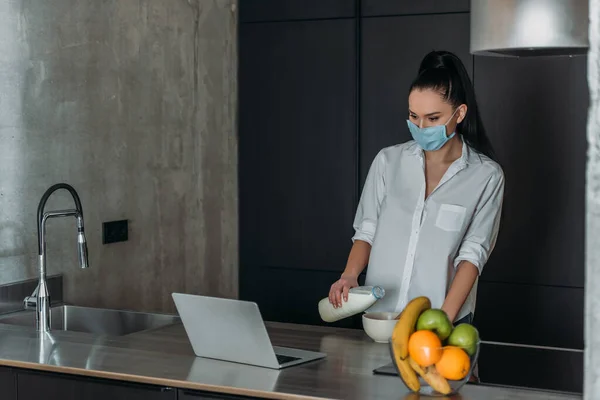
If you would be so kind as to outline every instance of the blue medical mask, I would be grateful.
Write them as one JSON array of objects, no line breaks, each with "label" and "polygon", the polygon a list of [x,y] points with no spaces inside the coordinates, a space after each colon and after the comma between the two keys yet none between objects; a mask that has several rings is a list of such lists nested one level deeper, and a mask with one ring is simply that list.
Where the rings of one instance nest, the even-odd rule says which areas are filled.
[{"label": "blue medical mask", "polygon": [[409,120],[407,120],[408,127],[413,138],[421,147],[424,151],[434,151],[438,150],[444,146],[444,144],[454,136],[456,132],[446,136],[446,126],[454,116],[458,108],[457,108],[445,124],[421,128]]}]

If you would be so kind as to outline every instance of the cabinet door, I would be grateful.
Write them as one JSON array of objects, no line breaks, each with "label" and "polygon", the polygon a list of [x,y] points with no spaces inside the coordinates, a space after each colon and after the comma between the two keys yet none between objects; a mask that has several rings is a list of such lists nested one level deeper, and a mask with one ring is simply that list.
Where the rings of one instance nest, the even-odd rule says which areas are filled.
[{"label": "cabinet door", "polygon": [[73,377],[60,374],[35,372],[19,370],[18,374],[17,387],[19,400],[35,400],[41,398],[68,400],[77,400],[81,399],[92,400],[102,400],[106,399],[117,400],[176,400],[178,391],[168,388],[164,388],[147,385],[130,384],[105,380],[99,380],[91,378]]},{"label": "cabinet door", "polygon": [[404,142],[411,139],[406,123],[408,115],[408,91],[411,83],[417,75],[419,65],[423,57],[431,50],[446,50],[454,52],[461,59],[472,77],[472,57],[469,52],[469,13],[370,18],[362,18],[361,93],[361,112],[360,159],[361,185],[376,154],[381,148]]},{"label": "cabinet door", "polygon": [[587,57],[578,57],[537,57],[517,59],[482,57],[475,57],[475,86],[483,121],[503,166],[506,178],[504,213],[497,245],[481,278],[489,281],[583,288],[584,284],[586,137],[587,114],[589,97],[587,87]]},{"label": "cabinet door", "polygon": [[49,374],[19,370],[17,377],[18,400],[33,400],[42,397],[50,399],[73,400],[80,399],[84,391],[83,381],[79,380],[64,378]]},{"label": "cabinet door", "polygon": [[279,21],[333,18],[352,17],[356,14],[356,0],[243,0],[238,3],[240,11],[240,22]]},{"label": "cabinet door", "polygon": [[17,400],[16,391],[16,381],[14,373],[12,369],[7,367],[0,367],[0,391],[1,395],[0,398],[8,400]]},{"label": "cabinet door", "polygon": [[583,393],[584,363],[584,351],[571,351],[502,345],[485,344],[481,346],[478,365],[481,382],[493,385],[525,387],[533,389],[552,390],[564,392]]},{"label": "cabinet door", "polygon": [[154,386],[137,384],[121,383],[108,383],[105,381],[89,381],[85,383],[82,399],[97,400],[105,399],[118,400],[177,400],[177,389]]},{"label": "cabinet door", "polygon": [[240,119],[239,142],[240,215],[240,247],[242,268],[261,266],[306,269],[328,269],[340,272],[343,268],[351,245],[352,227],[356,197],[356,123],[355,22],[351,20],[330,20],[247,24],[240,25]]},{"label": "cabinet door", "polygon": [[584,289],[580,288],[539,285],[528,285],[503,282],[490,282],[481,280],[478,285],[478,293],[474,323],[485,341],[523,344],[583,350],[584,346]]},{"label": "cabinet door", "polygon": [[586,75],[586,57],[536,58],[513,59],[489,57],[475,57],[475,86],[483,120],[506,175],[505,198],[500,231],[495,250],[484,269],[479,287],[475,323],[486,340],[580,349],[584,347],[584,280],[586,128],[588,101]]},{"label": "cabinet door", "polygon": [[185,390],[179,390],[178,396],[178,400],[250,400],[250,397],[242,396],[236,396],[232,395],[215,393]]}]

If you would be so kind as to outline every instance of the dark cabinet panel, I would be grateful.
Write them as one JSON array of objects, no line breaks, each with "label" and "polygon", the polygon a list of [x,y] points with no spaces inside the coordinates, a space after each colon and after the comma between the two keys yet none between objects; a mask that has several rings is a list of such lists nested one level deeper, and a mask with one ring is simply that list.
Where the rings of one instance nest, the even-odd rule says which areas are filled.
[{"label": "dark cabinet panel", "polygon": [[19,400],[33,400],[39,398],[41,393],[45,397],[50,399],[73,400],[80,399],[85,391],[85,385],[83,380],[62,378],[57,375],[25,371],[18,371],[17,383],[18,397]]},{"label": "dark cabinet panel", "polygon": [[[390,15],[419,14],[433,14],[459,12],[468,12],[470,9],[470,0],[420,0],[416,1],[412,0],[362,0],[361,7],[361,16],[367,16]],[[438,34],[442,35],[446,32],[431,24],[436,29],[431,29]]]},{"label": "dark cabinet panel", "polygon": [[332,18],[353,17],[356,13],[356,0],[241,0],[239,3],[239,14],[240,22],[277,21],[315,19]]},{"label": "dark cabinet panel", "polygon": [[16,382],[15,375],[12,369],[7,367],[0,367],[0,398],[8,400],[17,400],[16,389]]},{"label": "dark cabinet panel", "polygon": [[477,301],[474,323],[479,330],[482,340],[521,344],[577,349],[583,349],[584,299],[584,289],[580,288],[557,287],[485,282],[479,281]]},{"label": "dark cabinet panel", "polygon": [[[240,297],[245,300],[256,301],[265,320],[272,321],[351,328],[362,328],[362,321],[360,315],[348,318],[335,323],[326,323],[321,320],[318,311],[318,302],[328,295],[331,284],[338,279],[342,271],[343,266],[336,272],[313,270],[299,270],[263,267],[256,266],[252,268],[242,268],[240,278],[241,282],[260,282],[260,284],[247,284],[240,287]],[[360,276],[359,282],[364,284],[364,276]]]},{"label": "dark cabinet panel", "polygon": [[343,268],[351,246],[352,226],[356,196],[355,166],[356,162],[356,119],[355,22],[350,20],[329,20],[245,25],[240,26],[240,119],[239,142],[240,216],[240,255],[242,265],[271,265],[292,268],[311,268],[317,265],[339,271]]},{"label": "dark cabinet panel", "polygon": [[250,400],[250,397],[213,393],[196,391],[183,390],[179,390],[178,400]]},{"label": "dark cabinet panel", "polygon": [[94,382],[86,382],[85,389],[81,398],[92,400],[108,399],[115,400],[177,400],[177,393],[176,389],[128,384],[118,384]]},{"label": "dark cabinet panel", "polygon": [[584,255],[586,132],[588,97],[586,77],[586,57],[508,59],[489,57],[475,57],[475,85],[483,120],[503,166],[506,177],[504,215],[496,248],[482,276],[486,280],[580,287],[584,287]]},{"label": "dark cabinet panel", "polygon": [[584,353],[580,352],[556,350],[485,344],[481,347],[479,361],[479,376],[483,384],[490,384],[525,387],[539,389],[583,393],[583,381]]},{"label": "dark cabinet panel", "polygon": [[472,58],[469,52],[469,14],[448,14],[446,15],[431,15],[375,18],[364,18],[362,23],[361,92],[361,151],[360,160],[361,182],[363,182],[374,157],[381,148],[404,142],[411,139],[406,123],[408,115],[408,91],[411,83],[417,74],[419,65],[423,57],[432,50],[446,50],[454,52],[464,62],[468,71],[472,76]]},{"label": "dark cabinet panel", "polygon": [[68,400],[77,400],[81,399],[92,400],[102,400],[106,399],[117,400],[177,400],[177,391],[170,388],[164,388],[147,385],[129,384],[111,381],[79,377],[72,377],[60,374],[48,373],[42,373],[33,371],[19,370],[17,380],[18,400],[32,400],[42,398]]}]

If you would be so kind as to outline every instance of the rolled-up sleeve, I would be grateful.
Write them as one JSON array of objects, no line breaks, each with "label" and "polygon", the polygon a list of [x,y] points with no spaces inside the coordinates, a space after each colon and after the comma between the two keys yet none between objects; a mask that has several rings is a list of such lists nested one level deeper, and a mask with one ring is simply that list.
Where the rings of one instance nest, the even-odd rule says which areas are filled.
[{"label": "rolled-up sleeve", "polygon": [[484,266],[487,262],[495,246],[499,228],[503,202],[505,176],[502,171],[498,170],[490,179],[481,198],[459,249],[457,257],[455,258],[454,265],[456,267],[463,261],[467,261],[475,265],[478,269],[480,275]]},{"label": "rolled-up sleeve", "polygon": [[359,240],[364,241],[372,245],[377,227],[378,217],[380,213],[381,205],[385,195],[385,176],[386,158],[382,149],[377,155],[373,161],[366,179],[358,206],[353,225],[356,234],[352,238],[352,242]]}]

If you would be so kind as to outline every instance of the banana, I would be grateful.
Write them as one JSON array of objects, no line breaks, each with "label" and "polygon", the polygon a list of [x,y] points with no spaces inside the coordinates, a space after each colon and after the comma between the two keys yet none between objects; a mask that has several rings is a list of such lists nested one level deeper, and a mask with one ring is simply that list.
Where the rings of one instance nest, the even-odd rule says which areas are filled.
[{"label": "banana", "polygon": [[394,354],[402,360],[408,359],[408,343],[410,335],[414,332],[417,320],[421,313],[426,310],[431,308],[431,304],[430,299],[424,296],[420,296],[413,299],[408,303],[398,318],[397,316],[398,321],[394,328],[391,339],[394,346]]},{"label": "banana", "polygon": [[449,384],[448,381],[439,374],[434,366],[430,366],[424,368],[419,365],[411,358],[408,359],[410,367],[420,375],[433,389],[442,394],[447,395],[451,393],[452,389]]},{"label": "banana", "polygon": [[415,371],[410,365],[408,360],[402,360],[396,357],[395,362],[401,378],[407,387],[414,392],[418,392],[420,389],[420,383]]}]

